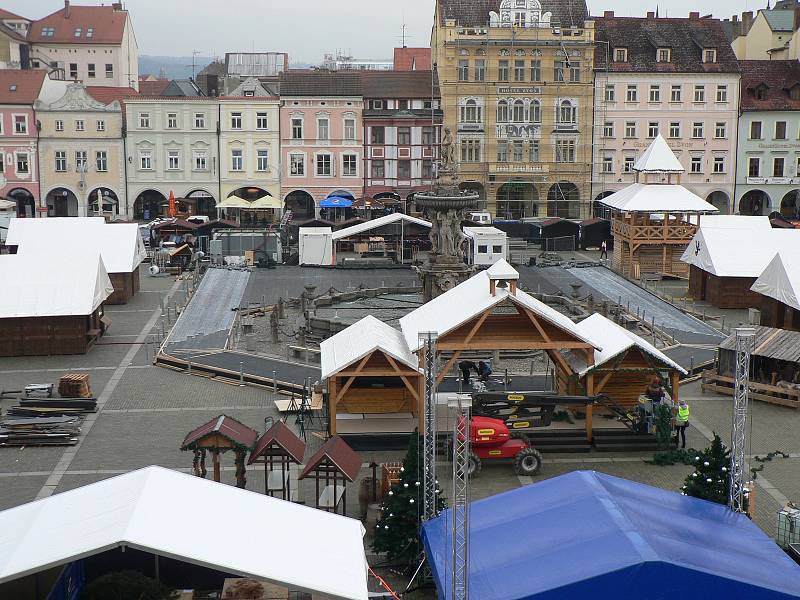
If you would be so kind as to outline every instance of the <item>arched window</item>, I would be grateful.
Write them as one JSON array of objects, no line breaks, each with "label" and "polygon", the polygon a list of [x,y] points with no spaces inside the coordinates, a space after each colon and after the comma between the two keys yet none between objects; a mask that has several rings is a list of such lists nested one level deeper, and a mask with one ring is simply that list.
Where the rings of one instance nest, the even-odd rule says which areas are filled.
[{"label": "arched window", "polygon": [[573,124],[577,123],[577,110],[570,100],[564,100],[559,104],[558,122],[561,124]]},{"label": "arched window", "polygon": [[541,105],[539,100],[533,100],[530,107],[530,121],[533,123],[541,123],[542,120],[541,115]]},{"label": "arched window", "polygon": [[523,123],[525,120],[525,113],[524,104],[522,100],[516,100],[513,105],[512,121],[516,123]]},{"label": "arched window", "polygon": [[509,120],[509,113],[508,104],[505,100],[501,100],[498,104],[497,109],[497,123],[507,123]]},{"label": "arched window", "polygon": [[477,123],[481,122],[481,109],[474,99],[469,99],[461,108],[461,122],[468,123]]}]

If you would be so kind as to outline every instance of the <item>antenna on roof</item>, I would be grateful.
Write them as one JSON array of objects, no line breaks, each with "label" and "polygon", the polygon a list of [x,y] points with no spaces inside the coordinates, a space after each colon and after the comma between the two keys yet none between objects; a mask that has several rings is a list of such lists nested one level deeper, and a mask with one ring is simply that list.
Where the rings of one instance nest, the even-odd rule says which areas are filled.
[{"label": "antenna on roof", "polygon": [[403,21],[402,28],[402,47],[405,48],[406,46],[406,26],[405,21]]}]

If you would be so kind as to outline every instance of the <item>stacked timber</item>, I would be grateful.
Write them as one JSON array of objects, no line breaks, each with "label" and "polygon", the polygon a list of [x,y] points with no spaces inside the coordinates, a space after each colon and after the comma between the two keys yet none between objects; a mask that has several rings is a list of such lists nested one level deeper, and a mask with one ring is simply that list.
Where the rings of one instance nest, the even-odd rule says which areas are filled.
[{"label": "stacked timber", "polygon": [[54,416],[50,417],[16,418],[7,418],[0,422],[0,446],[14,446],[73,445],[77,444],[82,418],[74,416]]},{"label": "stacked timber", "polygon": [[33,417],[38,416],[79,416],[83,414],[97,411],[97,402],[95,398],[19,398],[19,405],[8,408],[8,415]]},{"label": "stacked timber", "polygon": [[70,373],[61,377],[59,381],[58,391],[60,396],[64,398],[90,398],[92,394],[89,382],[89,374],[81,373]]}]

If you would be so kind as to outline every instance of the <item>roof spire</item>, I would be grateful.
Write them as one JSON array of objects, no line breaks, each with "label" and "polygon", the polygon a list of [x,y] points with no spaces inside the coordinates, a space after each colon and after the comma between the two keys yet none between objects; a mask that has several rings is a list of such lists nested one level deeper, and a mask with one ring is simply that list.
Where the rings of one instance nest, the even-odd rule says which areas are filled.
[{"label": "roof spire", "polygon": [[659,7],[657,3],[657,5],[655,15],[657,20],[659,17]]}]

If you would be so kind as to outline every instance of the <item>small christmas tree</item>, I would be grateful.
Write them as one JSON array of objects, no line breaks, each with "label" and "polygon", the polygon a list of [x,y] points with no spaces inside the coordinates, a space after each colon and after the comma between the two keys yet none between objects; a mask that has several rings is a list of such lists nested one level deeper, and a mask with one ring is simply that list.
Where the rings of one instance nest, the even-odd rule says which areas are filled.
[{"label": "small christmas tree", "polygon": [[[372,547],[377,552],[385,552],[389,561],[407,564],[413,564],[423,552],[419,533],[424,510],[423,487],[423,466],[420,461],[420,449],[423,445],[423,438],[415,431],[410,440],[407,454],[403,462],[400,481],[389,490],[382,503],[381,516],[377,524]],[[446,506],[441,494],[441,490],[437,488],[437,508],[440,512]]]},{"label": "small christmas tree", "polygon": [[721,504],[727,505],[729,500],[730,460],[730,452],[723,444],[719,436],[715,434],[711,446],[696,455],[693,464],[695,471],[688,476],[682,489],[682,493],[686,495],[707,500]]}]

